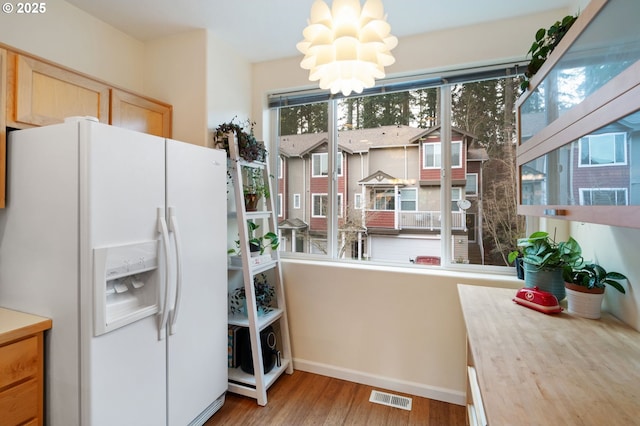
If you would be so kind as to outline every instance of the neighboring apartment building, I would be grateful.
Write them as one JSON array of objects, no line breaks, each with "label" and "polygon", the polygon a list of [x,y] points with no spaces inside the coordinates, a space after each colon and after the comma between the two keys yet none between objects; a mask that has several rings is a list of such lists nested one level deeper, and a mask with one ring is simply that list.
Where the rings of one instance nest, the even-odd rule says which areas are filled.
[{"label": "neighboring apartment building", "polygon": [[[394,125],[367,129],[342,131],[338,133],[338,161],[337,180],[340,256],[346,258],[381,260],[403,262],[438,263],[440,258],[440,244],[442,221],[440,194],[441,184],[441,156],[440,127],[425,129]],[[281,250],[310,253],[323,253],[326,249],[328,173],[327,133],[281,136],[279,145],[278,202]],[[469,263],[470,256],[480,256],[478,247],[479,235],[482,165],[488,158],[484,149],[475,146],[475,137],[458,129],[452,129],[452,191],[451,195],[452,211],[450,223],[453,235],[453,261]]]}]

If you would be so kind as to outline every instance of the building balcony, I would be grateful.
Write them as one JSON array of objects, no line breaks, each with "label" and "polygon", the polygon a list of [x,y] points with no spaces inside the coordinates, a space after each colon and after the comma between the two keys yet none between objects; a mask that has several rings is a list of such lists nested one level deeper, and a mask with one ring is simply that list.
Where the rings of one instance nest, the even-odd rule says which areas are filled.
[{"label": "building balcony", "polygon": [[[436,231],[442,229],[442,215],[441,211],[382,211],[368,210],[366,223],[367,227],[385,228],[401,230],[401,229],[408,230],[421,230]],[[464,230],[466,226],[466,216],[464,212],[451,212],[451,229],[456,230]]]}]

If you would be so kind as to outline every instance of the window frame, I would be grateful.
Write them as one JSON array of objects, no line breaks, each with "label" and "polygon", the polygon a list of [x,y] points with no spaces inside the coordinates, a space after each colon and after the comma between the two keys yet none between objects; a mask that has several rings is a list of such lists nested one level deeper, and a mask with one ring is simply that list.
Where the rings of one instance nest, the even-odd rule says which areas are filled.
[{"label": "window frame", "polygon": [[[422,168],[425,170],[438,170],[442,168],[442,142],[423,142],[422,147]],[[462,153],[462,149],[463,141],[459,140],[451,140],[451,149],[452,153],[451,158],[451,168],[463,168]],[[427,146],[434,147],[433,158],[433,165],[427,166]],[[454,164],[453,161],[454,156],[453,152],[457,144],[457,157],[459,160],[459,164]]]},{"label": "window frame", "polygon": [[[624,132],[611,132],[609,133],[605,133],[594,135],[588,135],[580,138],[578,142],[578,167],[582,168],[599,167],[605,167],[626,166],[628,163],[627,140],[627,134]],[[592,152],[591,143],[605,137],[613,137],[613,145],[612,143],[613,157],[614,161],[611,163],[595,163],[591,162],[592,156]],[[623,161],[617,161],[617,145],[618,143],[617,136],[623,136],[622,145],[622,149]],[[589,147],[589,151],[587,155],[589,162],[584,164],[583,159],[583,144],[585,140]]]},{"label": "window frame", "polygon": [[[314,178],[324,178],[328,177],[328,169],[329,171],[328,162],[328,152],[311,153],[311,166],[312,172],[311,176]],[[343,176],[343,157],[342,152],[338,152],[337,169],[337,176]],[[321,174],[318,174],[316,168],[316,163],[315,158],[320,158],[320,162]],[[322,173],[326,167],[326,174]]]}]

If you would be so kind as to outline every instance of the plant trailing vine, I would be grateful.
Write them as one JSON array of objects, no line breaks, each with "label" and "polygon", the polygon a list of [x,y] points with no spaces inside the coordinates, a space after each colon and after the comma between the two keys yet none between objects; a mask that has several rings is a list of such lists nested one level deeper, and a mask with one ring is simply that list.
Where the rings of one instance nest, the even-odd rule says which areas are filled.
[{"label": "plant trailing vine", "polygon": [[214,133],[214,138],[215,146],[220,149],[224,149],[227,153],[227,158],[230,154],[229,140],[227,136],[229,132],[234,132],[238,140],[239,156],[249,162],[258,161],[262,162],[265,161],[267,152],[263,143],[256,140],[253,130],[255,123],[248,119],[243,123],[236,123],[237,115],[229,122],[220,124],[216,129]]},{"label": "plant trailing vine", "polygon": [[577,15],[567,15],[560,21],[556,21],[549,29],[541,28],[535,33],[535,40],[527,53],[531,55],[531,59],[524,74],[525,78],[520,87],[524,91],[529,88],[530,80],[539,70],[548,57],[568,31],[577,18]]}]

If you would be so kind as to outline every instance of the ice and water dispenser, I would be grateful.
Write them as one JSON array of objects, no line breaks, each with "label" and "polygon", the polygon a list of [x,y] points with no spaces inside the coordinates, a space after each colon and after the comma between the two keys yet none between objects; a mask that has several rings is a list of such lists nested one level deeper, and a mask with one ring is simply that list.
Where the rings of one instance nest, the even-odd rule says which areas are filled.
[{"label": "ice and water dispenser", "polygon": [[94,248],[94,323],[96,336],[103,334],[148,316],[155,314],[159,311],[158,289],[160,280],[158,266],[158,241],[146,241],[148,242],[98,248]]}]

